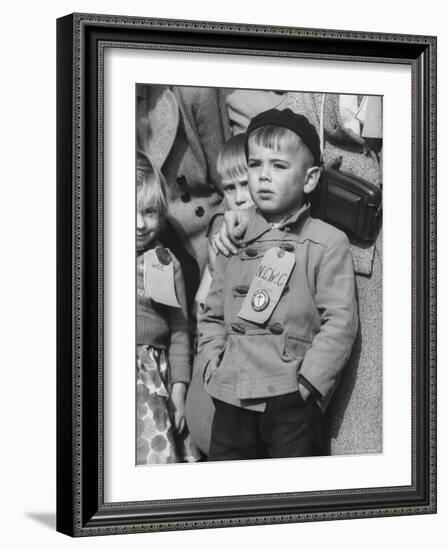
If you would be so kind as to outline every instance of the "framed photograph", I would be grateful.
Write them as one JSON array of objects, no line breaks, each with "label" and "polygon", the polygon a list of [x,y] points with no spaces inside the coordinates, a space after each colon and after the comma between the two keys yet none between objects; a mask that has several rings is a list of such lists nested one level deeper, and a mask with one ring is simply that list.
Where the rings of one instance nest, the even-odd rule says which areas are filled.
[{"label": "framed photograph", "polygon": [[57,530],[72,536],[80,536],[436,513],[436,37],[430,37],[83,14],[73,14],[57,20],[58,264]]}]

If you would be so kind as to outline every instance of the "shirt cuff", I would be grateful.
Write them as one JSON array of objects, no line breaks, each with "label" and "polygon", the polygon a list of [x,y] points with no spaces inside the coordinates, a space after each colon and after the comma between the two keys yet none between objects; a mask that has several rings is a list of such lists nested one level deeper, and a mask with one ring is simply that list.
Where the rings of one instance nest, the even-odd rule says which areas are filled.
[{"label": "shirt cuff", "polygon": [[189,363],[185,364],[180,364],[172,366],[171,371],[171,384],[181,382],[188,384],[191,382],[191,367]]}]

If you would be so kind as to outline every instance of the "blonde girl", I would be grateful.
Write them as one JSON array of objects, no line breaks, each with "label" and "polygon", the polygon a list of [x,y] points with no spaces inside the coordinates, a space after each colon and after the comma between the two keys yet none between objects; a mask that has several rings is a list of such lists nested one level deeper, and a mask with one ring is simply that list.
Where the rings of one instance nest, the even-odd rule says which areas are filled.
[{"label": "blonde girl", "polygon": [[[137,311],[136,334],[137,367],[136,380],[136,461],[138,465],[158,463],[188,462],[197,460],[198,454],[190,443],[185,420],[185,397],[191,374],[191,358],[185,295],[185,288],[180,265],[176,257],[157,240],[164,223],[168,208],[165,181],[161,173],[142,152],[138,152],[137,159],[136,243],[137,253]],[[163,279],[157,278],[156,266],[167,268]],[[174,296],[175,304],[166,299],[166,295]]]}]

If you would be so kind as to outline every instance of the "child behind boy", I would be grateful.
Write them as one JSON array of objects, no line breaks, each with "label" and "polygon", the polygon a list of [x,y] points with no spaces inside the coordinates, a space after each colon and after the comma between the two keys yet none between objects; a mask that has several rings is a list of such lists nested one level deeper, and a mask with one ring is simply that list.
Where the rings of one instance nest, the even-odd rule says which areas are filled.
[{"label": "child behind boy", "polygon": [[248,188],[248,169],[245,151],[246,134],[239,134],[232,137],[225,143],[218,156],[217,161],[217,169],[220,179],[219,186],[224,196],[227,210],[236,210],[248,208],[254,204]]},{"label": "child behind boy", "polygon": [[[224,205],[226,210],[237,210],[246,209],[254,205],[248,187],[248,170],[245,150],[246,134],[240,134],[229,139],[224,145],[217,158],[217,169],[220,179],[219,187],[224,197]],[[214,407],[210,397],[205,391],[202,380],[202,372],[199,364],[195,361],[193,376],[186,399],[186,413],[188,425],[193,441],[206,456],[209,452],[211,425],[214,412]],[[216,257],[216,253],[209,242],[208,257],[208,262],[195,298],[197,311],[198,326],[200,326],[205,300],[210,289]],[[222,224],[222,215],[217,214],[212,220],[206,236],[212,235]]]},{"label": "child behind boy", "polygon": [[169,250],[161,246],[157,239],[163,225],[168,208],[165,182],[162,174],[143,153],[137,152],[137,222],[136,233],[137,255],[137,314],[136,335],[137,367],[136,444],[137,464],[195,461],[199,455],[190,442],[185,422],[185,395],[191,374],[190,349],[184,283],[179,263]]},{"label": "child behind boy", "polygon": [[[217,161],[217,169],[220,179],[219,186],[224,198],[224,205],[226,210],[239,210],[246,209],[254,204],[249,191],[248,182],[248,170],[245,150],[246,134],[239,134],[232,137],[225,143],[218,156]],[[198,310],[198,317],[200,317],[206,297],[210,288],[216,255],[216,251],[213,247],[212,242],[208,242],[208,262],[195,298]],[[207,238],[222,226],[222,213],[216,215],[212,218],[206,234]]]},{"label": "child behind boy", "polygon": [[221,460],[322,455],[328,451],[323,414],[350,353],[357,330],[357,318],[353,266],[347,236],[332,226],[310,217],[306,196],[316,188],[320,174],[321,158],[319,136],[307,119],[287,109],[282,111],[271,109],[253,118],[247,130],[248,179],[250,192],[256,207],[251,213],[243,244],[238,256],[217,256],[212,285],[206,301],[199,340],[199,351],[204,370],[204,383],[215,404],[209,460]]}]

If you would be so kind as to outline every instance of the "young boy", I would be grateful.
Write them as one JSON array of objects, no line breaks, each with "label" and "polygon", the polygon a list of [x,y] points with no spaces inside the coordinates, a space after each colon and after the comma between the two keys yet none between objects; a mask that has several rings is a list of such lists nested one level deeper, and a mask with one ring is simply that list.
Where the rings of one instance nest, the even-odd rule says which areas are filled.
[{"label": "young boy", "polygon": [[[217,170],[220,179],[219,187],[224,197],[224,204],[225,210],[237,211],[249,208],[254,204],[249,191],[248,184],[248,169],[245,148],[246,134],[239,134],[232,137],[225,143],[218,156],[217,161]],[[210,242],[208,244],[208,262],[205,270],[195,298],[199,319],[202,312],[205,299],[209,291],[211,284],[214,265],[216,258],[216,252],[213,248]],[[221,212],[212,217],[205,236],[209,237],[222,226],[223,212]]]},{"label": "young boy", "polygon": [[333,227],[310,217],[306,198],[318,183],[321,162],[320,143],[316,131],[306,118],[287,109],[282,111],[271,109],[253,118],[247,130],[248,179],[251,196],[256,206],[251,213],[242,248],[237,256],[226,257],[219,255],[215,264],[214,278],[206,303],[200,329],[199,351],[204,367],[204,383],[215,404],[209,460],[221,460],[320,455],[327,453],[323,414],[350,353],[357,330],[357,318],[353,266],[347,236]]},{"label": "young boy", "polygon": [[[238,134],[227,141],[219,153],[217,160],[217,171],[220,179],[219,187],[224,197],[224,210],[239,211],[243,209],[247,209],[254,204],[248,188],[248,169],[245,151],[245,144],[246,138],[245,134]],[[186,402],[186,414],[188,425],[192,439],[204,455],[209,455],[211,427],[214,411],[214,407],[210,395],[205,391],[202,379],[202,366],[199,361],[195,360],[192,379],[188,392]],[[205,269],[195,298],[196,306],[196,316],[200,327],[204,304],[212,283],[212,276],[216,259],[216,253],[208,242],[208,263]],[[223,213],[213,216],[206,236],[212,235],[222,225]]]}]

